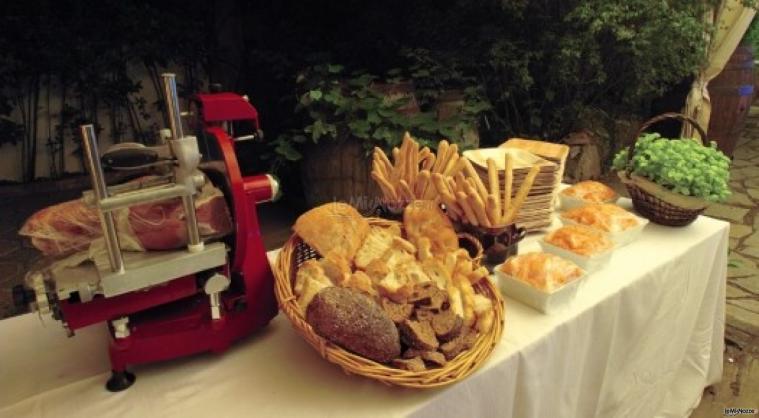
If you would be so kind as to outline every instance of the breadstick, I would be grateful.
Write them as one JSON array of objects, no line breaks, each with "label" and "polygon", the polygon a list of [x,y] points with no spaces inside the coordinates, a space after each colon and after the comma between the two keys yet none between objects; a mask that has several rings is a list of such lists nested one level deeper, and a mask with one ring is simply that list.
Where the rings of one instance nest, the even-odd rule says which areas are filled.
[{"label": "breadstick", "polygon": [[431,177],[433,185],[437,190],[439,194],[444,194],[448,192],[447,187],[445,182],[445,178],[439,173],[433,173],[435,174],[431,174]]},{"label": "breadstick", "polygon": [[447,164],[445,169],[443,170],[443,174],[446,175],[450,175],[454,168],[458,163],[459,162],[457,161],[464,157],[460,157],[457,153],[451,155],[451,157]]},{"label": "breadstick", "polygon": [[443,174],[445,174],[445,170],[450,166],[451,161],[454,157],[458,159],[459,151],[459,146],[455,144],[450,144],[445,154],[441,157],[440,166],[438,167],[438,171]]},{"label": "breadstick", "polygon": [[436,159],[436,155],[432,153],[428,147],[424,147],[420,152],[420,157],[419,157],[422,169],[431,171],[431,169]]},{"label": "breadstick", "polygon": [[512,222],[516,217],[518,211],[526,199],[530,190],[539,171],[540,167],[536,165],[533,165],[525,179],[521,185],[514,200],[514,204],[510,209],[505,223],[507,224]]},{"label": "breadstick", "polygon": [[499,200],[493,195],[491,194],[487,196],[486,207],[486,212],[492,226],[496,226],[500,224],[501,220],[501,214],[499,210],[498,204]]},{"label": "breadstick", "polygon": [[476,172],[470,162],[466,157],[465,159],[464,166],[464,170],[467,175],[475,182],[476,189],[478,193],[482,199],[486,199],[487,194],[487,190]]},{"label": "breadstick", "polygon": [[409,162],[408,160],[410,156],[409,153],[409,143],[408,139],[405,135],[401,143],[400,152],[400,161],[398,161],[399,175],[399,180],[405,180],[408,184],[408,168]]},{"label": "breadstick", "polygon": [[508,212],[511,206],[511,200],[513,181],[513,159],[508,151],[505,155],[505,170],[504,174],[505,178],[504,184],[503,205],[502,209],[503,215],[503,223],[506,224]]},{"label": "breadstick", "polygon": [[476,319],[474,309],[474,298],[475,292],[468,279],[464,276],[459,275],[454,277],[454,284],[459,288],[463,304],[464,314],[464,326],[471,327],[474,323]]},{"label": "breadstick", "polygon": [[448,192],[455,197],[455,192],[456,194],[457,189],[455,181],[452,177],[446,177],[446,184],[448,188]]},{"label": "breadstick", "polygon": [[470,207],[472,208],[478,221],[479,225],[489,227],[487,226],[491,226],[485,210],[485,205],[476,190],[475,190],[467,183],[467,196]]},{"label": "breadstick", "polygon": [[464,169],[464,165],[466,158],[462,156],[460,156],[456,161],[455,165],[453,166],[451,170],[450,170],[443,174],[445,174],[449,176],[454,176],[459,173]]},{"label": "breadstick", "polygon": [[371,171],[371,177],[377,182],[386,198],[390,199],[392,201],[398,201],[398,194],[393,186],[382,176],[376,171]]},{"label": "breadstick", "polygon": [[405,180],[401,179],[399,182],[400,189],[401,193],[402,196],[410,201],[414,201],[414,195],[409,185]]},{"label": "breadstick", "polygon": [[468,201],[467,196],[463,191],[456,192],[457,202],[463,211],[466,219],[471,225],[475,226],[479,226],[479,224],[476,216]]},{"label": "breadstick", "polygon": [[460,205],[456,201],[456,200],[451,194],[447,193],[441,193],[440,195],[442,202],[445,204],[447,212],[456,215],[456,219],[464,216],[464,212]]},{"label": "breadstick", "polygon": [[415,196],[419,197],[423,197],[428,186],[430,181],[430,174],[428,170],[422,170],[418,175],[416,183],[414,187]]},{"label": "breadstick", "polygon": [[[452,169],[453,165],[451,165],[451,161],[458,158],[458,144],[450,144],[448,148],[447,153],[443,158],[443,162],[441,165],[440,170],[443,174],[449,167]],[[455,161],[452,163],[455,164]]]},{"label": "breadstick", "polygon": [[491,222],[495,225],[500,223],[502,211],[500,205],[500,186],[498,173],[495,162],[493,159],[488,158],[487,163],[488,168],[489,190],[488,203],[490,199],[490,195],[494,197],[495,201],[493,208],[495,216],[490,216]]},{"label": "breadstick", "polygon": [[445,140],[443,140],[438,143],[437,155],[436,159],[431,170],[431,173],[441,172],[440,165],[446,162],[442,161],[444,156],[447,155],[447,151],[449,146],[448,142]]},{"label": "breadstick", "polygon": [[456,189],[458,191],[465,191],[464,186],[467,183],[463,173],[459,173],[454,177],[455,181]]},{"label": "breadstick", "polygon": [[415,185],[417,181],[417,177],[419,172],[419,144],[415,141],[411,140],[411,152],[412,156],[410,160],[411,165],[410,168],[410,172],[411,174],[409,182],[410,185]]},{"label": "breadstick", "polygon": [[432,181],[434,186],[437,190],[443,202],[449,208],[455,212],[460,216],[464,215],[463,214],[463,210],[459,206],[454,195],[449,191],[448,186],[444,177],[440,173],[436,173],[432,175]]},{"label": "breadstick", "polygon": [[378,171],[382,176],[386,178],[386,179],[390,177],[389,173],[386,166],[384,164],[381,160],[380,157],[375,154],[373,158],[372,165],[372,169]]},{"label": "breadstick", "polygon": [[435,198],[441,192],[439,192],[436,184],[434,184],[433,175],[427,170],[422,170],[427,173],[428,179],[420,199],[427,200],[431,200]]},{"label": "breadstick", "polygon": [[374,153],[383,165],[384,165],[389,168],[392,168],[392,165],[384,151],[378,147],[374,147]]},{"label": "breadstick", "polygon": [[392,175],[389,180],[396,186],[400,176],[400,171],[401,155],[399,147],[394,147],[392,151],[393,159],[393,166]]}]

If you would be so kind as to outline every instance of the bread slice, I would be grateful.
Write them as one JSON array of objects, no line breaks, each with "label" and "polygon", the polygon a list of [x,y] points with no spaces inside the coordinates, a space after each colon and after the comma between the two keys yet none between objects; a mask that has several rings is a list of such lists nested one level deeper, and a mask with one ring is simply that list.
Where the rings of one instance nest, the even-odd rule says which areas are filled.
[{"label": "bread slice", "polygon": [[327,285],[333,285],[329,278],[325,274],[325,272],[320,262],[314,259],[309,259],[302,264],[298,269],[293,289],[296,296],[300,296],[303,292],[304,287],[307,281],[311,279],[314,279]]},{"label": "bread slice", "polygon": [[386,228],[378,227],[371,227],[369,232],[355,256],[354,262],[357,267],[361,269],[366,269],[370,264],[373,261],[381,258],[386,251],[389,250],[393,242],[393,233]]},{"label": "bread slice", "polygon": [[343,286],[350,276],[351,274],[351,270],[349,262],[343,257],[335,252],[331,252],[323,258],[319,260],[319,262],[324,271],[325,275],[336,285]]},{"label": "bread slice", "polygon": [[341,256],[346,260],[352,260],[368,234],[370,229],[368,221],[353,207],[345,203],[336,202],[325,204],[310,210],[302,215],[297,219],[293,229],[306,243],[317,251],[320,255],[325,256],[331,253]]},{"label": "bread slice", "polygon": [[383,297],[381,300],[381,306],[391,319],[396,324],[403,322],[405,320],[410,318],[414,308],[413,305],[406,303],[396,303],[388,299]]},{"label": "bread slice", "polygon": [[373,297],[378,295],[377,291],[374,287],[371,279],[365,272],[358,270],[349,276],[349,278],[344,282],[343,282],[342,286],[361,291],[368,295]]},{"label": "bread slice", "polygon": [[418,372],[426,370],[425,363],[420,356],[408,359],[394,359],[391,364],[395,367],[406,370],[414,372]]},{"label": "bread slice", "polygon": [[439,345],[439,343],[429,322],[423,321],[406,320],[399,324],[398,330],[399,329],[402,341],[407,345],[413,348],[426,351],[433,351],[437,349]]},{"label": "bread slice", "polygon": [[441,312],[433,316],[431,322],[432,327],[438,339],[444,342],[450,341],[460,335],[463,327],[463,319],[454,313],[450,309]]}]

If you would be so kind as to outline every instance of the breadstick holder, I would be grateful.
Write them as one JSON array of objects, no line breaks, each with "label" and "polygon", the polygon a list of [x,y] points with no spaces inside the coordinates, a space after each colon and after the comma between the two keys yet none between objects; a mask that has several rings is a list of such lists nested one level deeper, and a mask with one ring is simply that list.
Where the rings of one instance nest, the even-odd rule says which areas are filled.
[{"label": "breadstick holder", "polygon": [[509,257],[518,254],[518,244],[526,235],[526,229],[518,226],[514,223],[497,227],[489,227],[473,226],[469,224],[460,224],[459,227],[462,231],[475,237],[482,247],[483,251],[483,262],[489,271],[493,272],[493,267],[504,262]]}]

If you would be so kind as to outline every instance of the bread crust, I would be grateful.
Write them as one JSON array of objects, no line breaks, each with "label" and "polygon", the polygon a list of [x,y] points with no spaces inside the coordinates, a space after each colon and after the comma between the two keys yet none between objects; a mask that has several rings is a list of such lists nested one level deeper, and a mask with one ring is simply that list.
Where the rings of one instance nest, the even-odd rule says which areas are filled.
[{"label": "bread crust", "polygon": [[359,292],[348,288],[330,287],[322,290],[313,298],[306,311],[307,322],[313,327],[315,333],[341,346],[366,358],[382,363],[387,363],[401,355],[400,337],[396,326],[380,306],[371,299]]},{"label": "bread crust", "polygon": [[[415,200],[408,204],[404,211],[403,223],[408,240],[418,248],[421,246],[425,247],[429,245],[431,253],[436,256],[443,255],[454,251],[459,248],[457,235],[450,220],[437,205],[434,201]],[[429,240],[429,244],[423,241],[424,237]]]},{"label": "bread crust", "polygon": [[323,256],[333,253],[340,256],[346,260],[352,260],[368,234],[370,227],[368,222],[358,211],[348,204],[337,202],[325,204],[310,210],[302,215],[297,219],[293,229],[305,242]]}]

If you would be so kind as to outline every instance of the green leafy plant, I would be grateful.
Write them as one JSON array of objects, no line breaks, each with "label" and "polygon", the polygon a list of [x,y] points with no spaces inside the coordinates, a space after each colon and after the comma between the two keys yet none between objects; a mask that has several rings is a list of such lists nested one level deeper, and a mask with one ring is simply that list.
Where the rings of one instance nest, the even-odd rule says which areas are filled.
[{"label": "green leafy plant", "polygon": [[[367,152],[377,146],[387,150],[400,144],[404,131],[410,132],[420,144],[435,148],[438,140],[445,138],[455,143],[461,143],[466,130],[471,128],[473,121],[488,107],[480,103],[466,103],[459,115],[440,121],[434,111],[418,111],[412,102],[413,98],[407,94],[387,94],[379,87],[379,78],[366,72],[354,72],[347,75],[343,66],[334,64],[321,64],[309,68],[296,78],[298,101],[294,112],[301,117],[302,128],[294,129],[279,136],[273,143],[275,154],[289,161],[296,161],[302,158],[302,147],[311,144],[317,144],[323,141],[340,141],[352,138],[361,141]],[[390,84],[401,82],[400,78],[390,78]]]},{"label": "green leafy plant", "polygon": [[646,178],[664,187],[682,195],[698,197],[711,201],[721,201],[730,196],[728,184],[730,159],[716,148],[714,141],[706,147],[690,139],[666,139],[655,133],[641,135],[636,144],[632,159],[628,164],[628,150],[624,149],[614,156],[613,167],[618,170],[624,170],[631,166],[631,172]]}]

